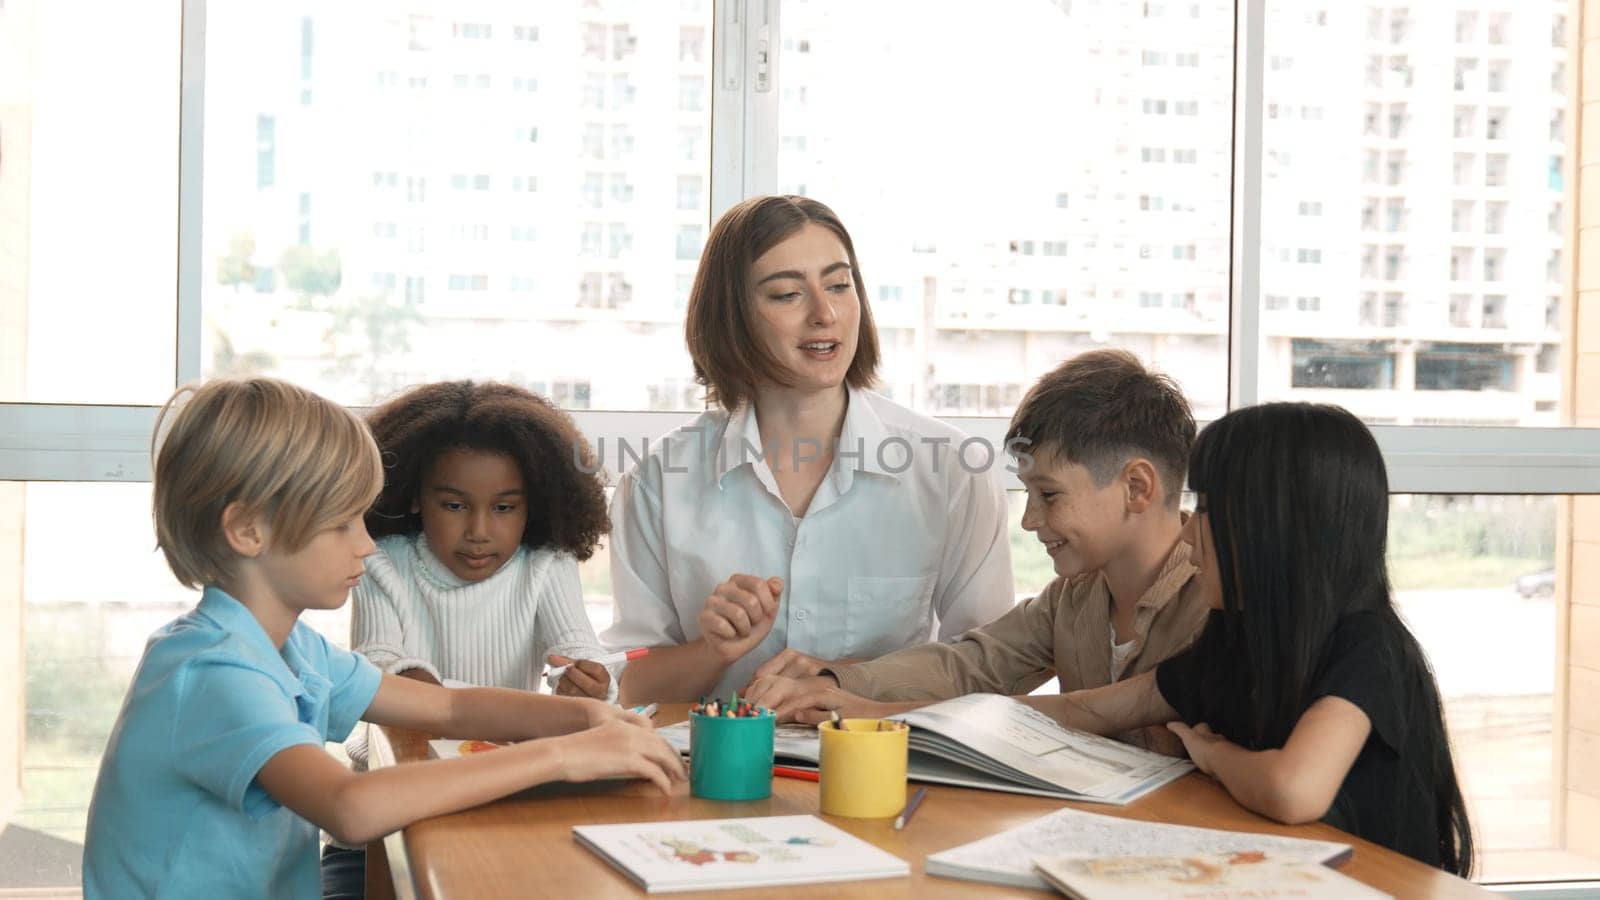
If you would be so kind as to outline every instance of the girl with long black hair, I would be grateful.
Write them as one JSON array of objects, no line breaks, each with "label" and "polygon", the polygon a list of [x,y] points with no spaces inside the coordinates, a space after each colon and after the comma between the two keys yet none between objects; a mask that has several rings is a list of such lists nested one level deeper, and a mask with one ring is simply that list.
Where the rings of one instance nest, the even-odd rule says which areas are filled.
[{"label": "girl with long black hair", "polygon": [[1189,482],[1199,501],[1185,531],[1214,611],[1195,645],[1152,671],[1111,686],[1029,701],[1070,726],[1107,734],[1164,722],[1180,736],[1197,767],[1216,778],[1243,806],[1284,823],[1320,820],[1458,875],[1469,875],[1473,862],[1471,832],[1450,749],[1437,684],[1421,648],[1393,606],[1386,566],[1388,487],[1383,458],[1371,433],[1354,415],[1334,406],[1274,402],[1234,411],[1202,430],[1190,457]]}]

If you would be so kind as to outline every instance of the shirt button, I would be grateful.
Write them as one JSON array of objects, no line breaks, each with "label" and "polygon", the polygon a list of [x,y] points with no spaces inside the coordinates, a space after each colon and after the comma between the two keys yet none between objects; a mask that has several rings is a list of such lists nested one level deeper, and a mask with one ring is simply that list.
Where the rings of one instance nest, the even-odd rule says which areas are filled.
[{"label": "shirt button", "polygon": [[796,611],[795,617],[799,620],[804,620],[807,616],[807,611],[803,609]]}]

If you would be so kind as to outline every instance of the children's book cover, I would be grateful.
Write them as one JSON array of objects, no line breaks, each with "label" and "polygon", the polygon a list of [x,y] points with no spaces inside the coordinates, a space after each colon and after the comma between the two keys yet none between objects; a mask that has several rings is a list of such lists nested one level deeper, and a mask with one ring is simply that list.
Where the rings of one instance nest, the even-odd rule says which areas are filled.
[{"label": "children's book cover", "polygon": [[1092,856],[1070,855],[1035,859],[1039,872],[1067,896],[1084,900],[1134,900],[1138,898],[1165,898],[1169,900],[1275,900],[1282,897],[1298,900],[1366,900],[1388,896],[1322,865],[1260,851],[1242,851],[1226,854]]},{"label": "children's book cover", "polygon": [[574,837],[650,892],[662,892],[904,877],[909,875],[908,863],[811,815],[575,826]]}]

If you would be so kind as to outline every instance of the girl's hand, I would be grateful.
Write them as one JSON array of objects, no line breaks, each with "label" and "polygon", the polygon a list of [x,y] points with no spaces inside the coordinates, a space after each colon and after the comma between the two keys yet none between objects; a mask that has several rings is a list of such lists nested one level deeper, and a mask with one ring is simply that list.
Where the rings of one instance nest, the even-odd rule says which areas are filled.
[{"label": "girl's hand", "polygon": [[642,716],[611,706],[619,714],[586,730],[548,740],[558,751],[558,769],[562,781],[583,782],[612,778],[637,778],[651,781],[665,793],[671,793],[673,784],[687,777],[678,753],[664,740],[649,729],[647,719],[644,726],[635,723]]},{"label": "girl's hand", "polygon": [[716,587],[696,619],[705,644],[725,666],[731,664],[760,643],[770,632],[776,620],[783,581],[775,577],[765,579],[745,574],[736,574]]},{"label": "girl's hand", "polygon": [[1180,721],[1172,721],[1167,724],[1168,729],[1177,735],[1182,741],[1189,756],[1199,770],[1207,775],[1213,775],[1211,752],[1219,745],[1225,745],[1229,743],[1226,738],[1213,732],[1206,723],[1200,723],[1192,728]]},{"label": "girl's hand", "polygon": [[562,696],[587,697],[605,700],[608,694],[611,678],[609,671],[600,663],[590,660],[573,660],[567,657],[551,653],[547,658],[549,667],[568,666],[555,687],[554,694]]},{"label": "girl's hand", "polygon": [[766,676],[781,676],[791,678],[804,678],[815,676],[833,661],[813,656],[791,648],[787,648],[756,669],[751,682],[759,681]]}]

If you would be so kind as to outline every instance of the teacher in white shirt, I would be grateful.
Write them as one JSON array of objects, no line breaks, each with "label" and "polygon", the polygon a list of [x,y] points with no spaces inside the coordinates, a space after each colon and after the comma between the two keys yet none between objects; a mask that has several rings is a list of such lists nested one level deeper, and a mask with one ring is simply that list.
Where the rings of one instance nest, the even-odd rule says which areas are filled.
[{"label": "teacher in white shirt", "polygon": [[689,300],[685,335],[696,374],[714,408],[651,446],[651,452],[619,480],[612,506],[611,574],[615,600],[614,623],[600,639],[611,647],[651,646],[652,653],[627,665],[619,685],[625,702],[686,701],[742,689],[758,674],[811,675],[833,660],[869,658],[937,637],[950,638],[1002,615],[1014,603],[1004,500],[996,468],[1007,459],[1005,452],[870,392],[879,360],[878,341],[850,236],[830,208],[804,197],[771,196],[750,199],[729,209],[711,230]]}]

